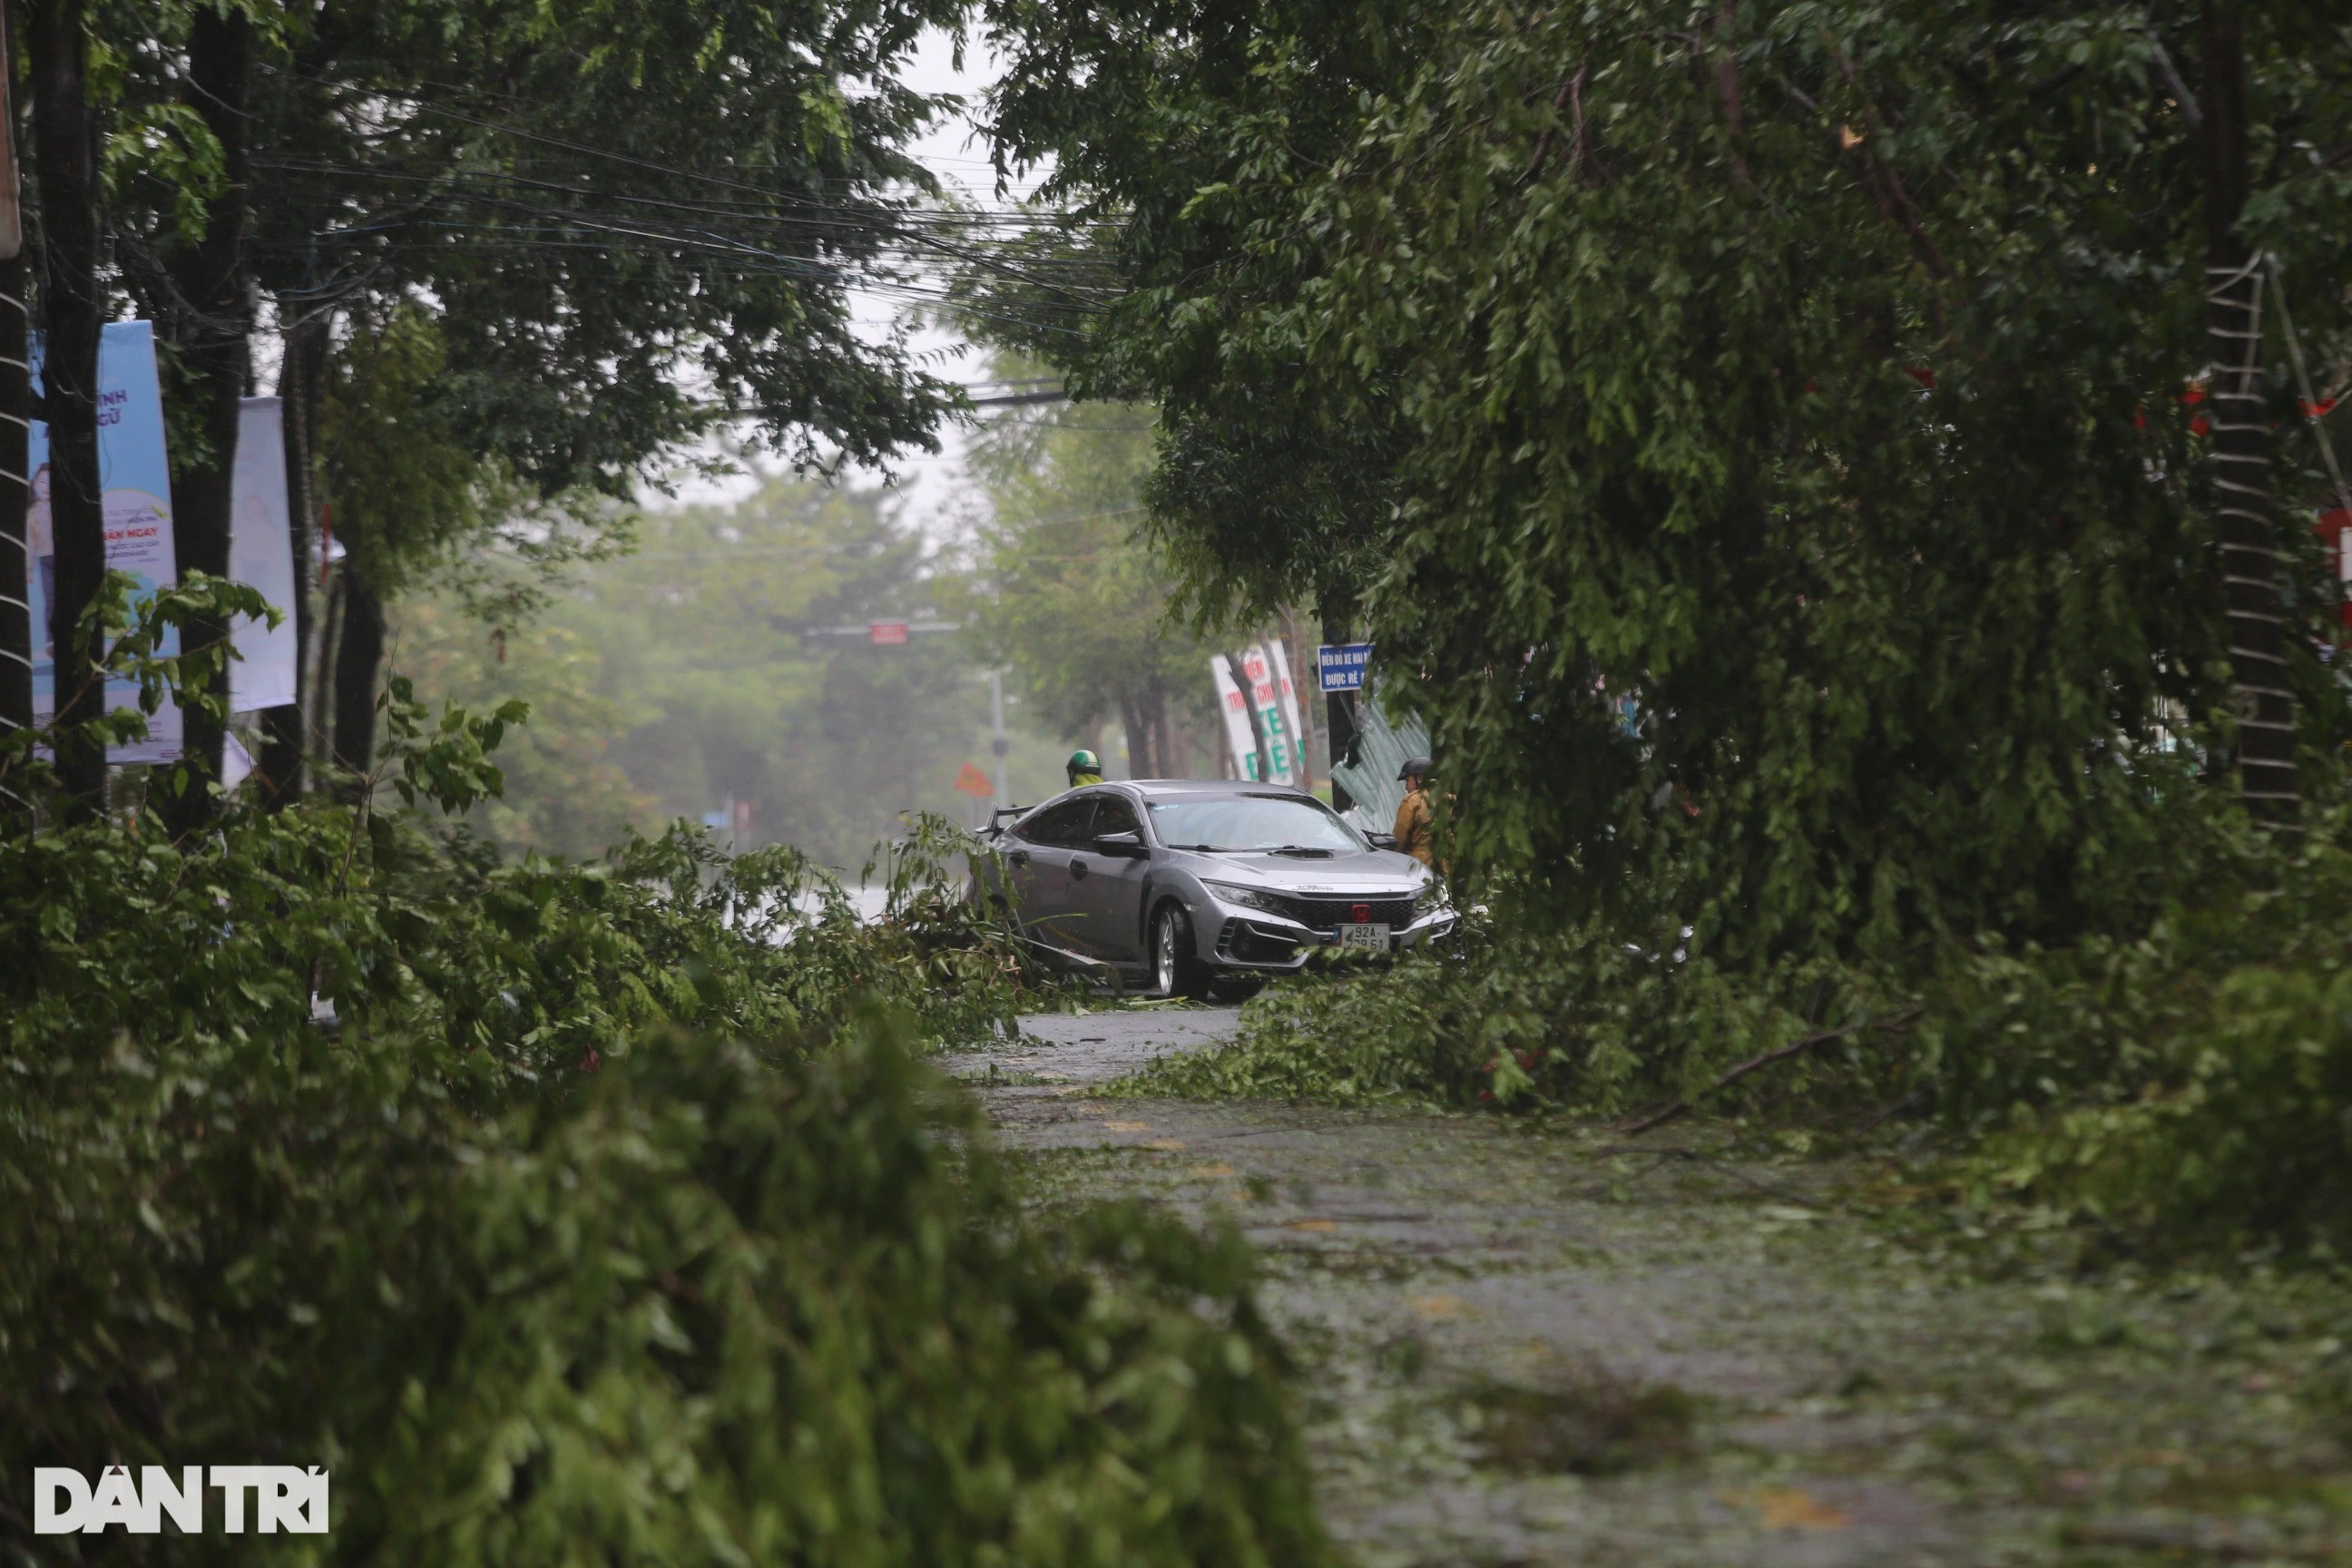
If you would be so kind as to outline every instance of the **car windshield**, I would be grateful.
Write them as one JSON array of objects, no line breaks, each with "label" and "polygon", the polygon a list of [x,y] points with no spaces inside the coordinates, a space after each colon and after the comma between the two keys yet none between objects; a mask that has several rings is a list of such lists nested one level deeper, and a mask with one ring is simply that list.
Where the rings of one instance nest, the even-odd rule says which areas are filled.
[{"label": "car windshield", "polygon": [[1296,849],[1333,853],[1355,853],[1368,847],[1352,828],[1320,805],[1291,796],[1255,795],[1150,802],[1152,825],[1161,844],[1172,848],[1235,851]]}]

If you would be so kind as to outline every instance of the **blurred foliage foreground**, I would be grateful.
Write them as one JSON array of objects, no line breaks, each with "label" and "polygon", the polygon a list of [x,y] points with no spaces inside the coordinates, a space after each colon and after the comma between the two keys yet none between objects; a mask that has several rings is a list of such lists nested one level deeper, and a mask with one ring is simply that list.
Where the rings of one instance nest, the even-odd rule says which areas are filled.
[{"label": "blurred foliage foreground", "polygon": [[1899,1201],[1942,1203],[1957,1224],[2078,1242],[2083,1262],[2282,1255],[2339,1267],[2352,1260],[2352,810],[2337,807],[2290,845],[2270,840],[2217,805],[2160,916],[2134,935],[2090,935],[2063,949],[1947,936],[1888,959],[1817,958],[1759,972],[1717,963],[1668,920],[1638,942],[1600,924],[1545,931],[1513,919],[1522,903],[1505,887],[1452,951],[1391,964],[1344,964],[1274,988],[1249,1005],[1239,1038],[1222,1049],[1163,1061],[1125,1087],[1129,1092],[1261,1096],[1353,1103],[1402,1102],[1605,1117],[1637,1148],[1686,1117],[1803,1152],[1865,1147],[1895,1156]]},{"label": "blurred foliage foreground", "polygon": [[[1277,1349],[1252,1306],[1244,1246],[1121,1207],[1029,1221],[957,1097],[919,1060],[925,1045],[992,1029],[1024,1003],[1024,972],[997,933],[962,914],[932,824],[891,856],[889,917],[861,924],[838,884],[784,849],[725,860],[683,829],[589,863],[499,859],[427,818],[311,804],[273,816],[232,807],[201,840],[168,842],[152,819],[0,834],[0,1561],[956,1564],[1310,1563],[1326,1560],[1285,1405]],[[36,1465],[322,1464],[332,1470],[332,1531],[321,1537],[203,1534],[34,1536],[20,1487]],[[500,782],[488,753],[519,714],[426,716],[394,685],[383,764],[413,803],[460,810]],[[26,747],[0,773],[25,787]]]}]

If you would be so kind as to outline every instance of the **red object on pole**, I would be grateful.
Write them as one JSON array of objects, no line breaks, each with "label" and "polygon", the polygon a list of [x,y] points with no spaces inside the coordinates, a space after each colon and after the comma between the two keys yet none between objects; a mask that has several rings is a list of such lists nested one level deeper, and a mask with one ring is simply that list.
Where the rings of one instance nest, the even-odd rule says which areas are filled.
[{"label": "red object on pole", "polygon": [[904,646],[909,641],[909,625],[904,621],[877,621],[869,623],[868,630],[870,646]]},{"label": "red object on pole", "polygon": [[969,761],[963,764],[952,787],[957,791],[982,799],[992,798],[996,788],[990,777]]}]

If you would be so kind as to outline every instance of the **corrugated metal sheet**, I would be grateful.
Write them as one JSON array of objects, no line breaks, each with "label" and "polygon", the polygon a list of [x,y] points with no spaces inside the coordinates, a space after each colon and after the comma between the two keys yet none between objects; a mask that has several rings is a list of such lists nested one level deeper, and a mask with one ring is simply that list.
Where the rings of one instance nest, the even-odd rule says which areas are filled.
[{"label": "corrugated metal sheet", "polygon": [[1357,699],[1356,714],[1358,731],[1350,763],[1333,764],[1331,773],[1357,805],[1350,816],[1360,828],[1385,833],[1391,827],[1405,788],[1396,776],[1406,758],[1429,752],[1430,740],[1426,725],[1416,716],[1407,717],[1402,724],[1392,723],[1376,700],[1376,691],[1370,687]]}]

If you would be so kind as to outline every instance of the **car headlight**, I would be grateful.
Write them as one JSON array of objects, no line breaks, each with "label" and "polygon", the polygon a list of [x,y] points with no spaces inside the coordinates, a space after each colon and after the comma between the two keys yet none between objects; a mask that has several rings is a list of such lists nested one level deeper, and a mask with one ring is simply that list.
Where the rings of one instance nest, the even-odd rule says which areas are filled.
[{"label": "car headlight", "polygon": [[1418,887],[1413,899],[1413,911],[1416,916],[1424,915],[1446,907],[1448,901],[1443,884],[1434,879]]},{"label": "car headlight", "polygon": [[1223,902],[1278,914],[1283,912],[1280,905],[1272,896],[1246,887],[1203,880],[1202,885],[1209,893]]}]

